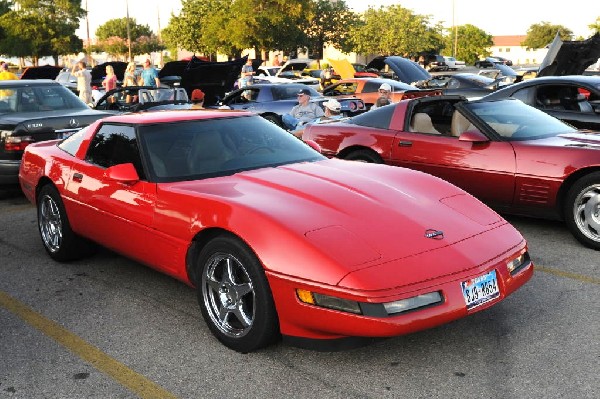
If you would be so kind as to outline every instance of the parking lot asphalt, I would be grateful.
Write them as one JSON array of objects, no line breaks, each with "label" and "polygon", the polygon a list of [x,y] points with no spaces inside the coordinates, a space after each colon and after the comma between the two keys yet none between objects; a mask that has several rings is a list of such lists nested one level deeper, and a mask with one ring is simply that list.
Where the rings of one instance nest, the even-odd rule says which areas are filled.
[{"label": "parking lot asphalt", "polygon": [[56,263],[46,255],[36,230],[36,210],[16,191],[0,197],[0,398],[285,398],[600,398],[600,341],[597,334],[600,329],[600,253],[586,248],[574,240],[562,223],[514,217],[506,217],[526,236],[537,269],[532,281],[497,306],[450,324],[411,335],[378,341],[362,348],[337,352],[316,352],[292,347],[282,343],[245,356],[227,349],[214,339],[201,318],[194,289],[107,250],[77,262]]}]

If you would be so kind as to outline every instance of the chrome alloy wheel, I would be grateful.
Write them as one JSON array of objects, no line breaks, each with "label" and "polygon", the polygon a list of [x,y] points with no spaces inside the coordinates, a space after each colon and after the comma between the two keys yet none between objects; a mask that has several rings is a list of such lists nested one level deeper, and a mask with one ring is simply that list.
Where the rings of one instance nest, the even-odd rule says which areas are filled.
[{"label": "chrome alloy wheel", "polygon": [[573,213],[577,227],[587,238],[596,242],[600,242],[600,184],[595,184],[587,187],[579,193],[573,204]]},{"label": "chrome alloy wheel", "polygon": [[214,253],[206,263],[202,277],[202,294],[205,307],[214,325],[227,336],[234,338],[238,338],[247,334],[251,328],[255,317],[255,294],[253,284],[246,269],[242,263],[231,254],[221,253]]},{"label": "chrome alloy wheel", "polygon": [[63,229],[60,211],[58,205],[50,195],[44,195],[40,203],[38,223],[42,239],[47,249],[52,252],[56,252],[60,250],[63,240]]}]

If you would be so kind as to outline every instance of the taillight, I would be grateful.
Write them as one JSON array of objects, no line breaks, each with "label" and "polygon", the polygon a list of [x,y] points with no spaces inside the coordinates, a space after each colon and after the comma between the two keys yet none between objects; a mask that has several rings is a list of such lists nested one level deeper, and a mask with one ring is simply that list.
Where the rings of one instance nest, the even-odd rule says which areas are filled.
[{"label": "taillight", "polygon": [[357,108],[357,104],[355,102],[351,101],[349,103],[349,107],[351,111],[355,111]]},{"label": "taillight", "polygon": [[10,136],[5,138],[4,147],[5,151],[22,151],[30,144],[34,142],[33,137],[29,136]]}]

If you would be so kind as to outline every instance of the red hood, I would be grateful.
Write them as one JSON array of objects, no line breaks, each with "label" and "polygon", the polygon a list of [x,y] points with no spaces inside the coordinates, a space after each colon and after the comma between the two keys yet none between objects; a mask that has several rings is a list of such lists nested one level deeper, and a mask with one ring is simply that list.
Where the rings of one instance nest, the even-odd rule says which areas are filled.
[{"label": "red hood", "polygon": [[[310,247],[315,256],[326,259],[312,266],[315,274],[303,267],[302,276],[335,285],[349,272],[454,245],[507,223],[501,217],[470,195],[442,180],[429,175],[401,168],[334,160],[327,160],[313,163],[296,164],[241,173],[225,178],[175,184],[172,189],[189,194],[207,196],[231,205],[231,209],[242,209],[254,215],[260,214],[261,228],[287,235],[301,247]],[[323,281],[323,262],[334,266],[336,271],[329,274],[328,281]],[[443,231],[443,237],[426,238],[427,231]],[[271,248],[279,240],[289,242],[279,235],[271,238]],[[288,244],[288,256],[293,256],[293,248]],[[498,248],[499,253],[506,248]]]}]

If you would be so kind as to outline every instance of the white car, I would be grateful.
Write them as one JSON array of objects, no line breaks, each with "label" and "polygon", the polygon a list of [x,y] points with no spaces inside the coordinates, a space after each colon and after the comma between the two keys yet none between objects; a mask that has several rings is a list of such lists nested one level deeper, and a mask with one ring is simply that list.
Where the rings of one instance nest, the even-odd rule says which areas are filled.
[{"label": "white car", "polygon": [[279,74],[281,67],[267,66],[260,66],[253,78],[253,84],[268,83],[301,83],[309,86],[318,91],[320,82],[318,79],[307,76],[298,76],[294,74],[289,74],[281,75]]},{"label": "white car", "polygon": [[449,70],[456,70],[465,68],[466,66],[464,61],[460,61],[455,59],[454,57],[444,56],[443,58],[448,66]]}]

